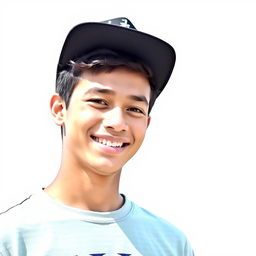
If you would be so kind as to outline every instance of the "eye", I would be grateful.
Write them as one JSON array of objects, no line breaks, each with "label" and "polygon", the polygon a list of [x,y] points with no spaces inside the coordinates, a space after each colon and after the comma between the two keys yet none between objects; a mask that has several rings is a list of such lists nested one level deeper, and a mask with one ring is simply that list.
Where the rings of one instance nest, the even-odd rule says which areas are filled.
[{"label": "eye", "polygon": [[127,111],[130,111],[136,113],[145,115],[144,111],[139,108],[135,107],[131,107],[127,109],[129,110]]},{"label": "eye", "polygon": [[96,98],[94,99],[89,99],[88,102],[97,103],[95,104],[103,105],[107,106],[107,104],[105,100]]}]

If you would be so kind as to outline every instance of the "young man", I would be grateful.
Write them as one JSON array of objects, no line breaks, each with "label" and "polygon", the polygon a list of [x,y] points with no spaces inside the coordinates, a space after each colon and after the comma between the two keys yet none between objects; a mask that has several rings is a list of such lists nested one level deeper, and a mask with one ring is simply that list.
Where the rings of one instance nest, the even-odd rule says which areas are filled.
[{"label": "young man", "polygon": [[51,112],[56,123],[61,129],[63,143],[61,164],[58,174],[54,181],[39,193],[31,196],[18,205],[1,214],[0,221],[0,256],[46,255],[51,256],[118,256],[136,256],[140,255],[151,256],[192,256],[193,252],[184,234],[164,220],[141,208],[119,193],[119,183],[122,167],[140,148],[150,121],[149,113],[157,97],[165,86],[171,74],[175,61],[175,52],[169,44],[150,35],[137,31],[129,20],[124,17],[100,23],[87,23],[81,24],[72,29],[66,39],[61,53],[57,72],[56,93],[52,97],[50,102]]}]

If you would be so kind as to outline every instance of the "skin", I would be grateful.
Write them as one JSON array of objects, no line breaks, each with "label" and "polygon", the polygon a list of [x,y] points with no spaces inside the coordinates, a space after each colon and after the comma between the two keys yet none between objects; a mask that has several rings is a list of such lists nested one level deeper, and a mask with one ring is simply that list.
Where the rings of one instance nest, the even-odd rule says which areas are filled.
[{"label": "skin", "polygon": [[45,190],[49,196],[69,206],[87,210],[104,212],[105,211],[112,211],[121,207],[123,203],[123,199],[119,192],[119,185],[121,170],[125,163],[135,154],[142,144],[150,119],[148,115],[148,103],[150,99],[150,86],[148,80],[141,74],[123,69],[118,69],[108,73],[93,74],[89,72],[85,73],[75,88],[71,97],[69,107],[67,109],[63,100],[59,95],[53,95],[50,102],[51,111],[56,124],[65,127],[65,135],[63,138],[63,143],[61,164],[57,177]]}]

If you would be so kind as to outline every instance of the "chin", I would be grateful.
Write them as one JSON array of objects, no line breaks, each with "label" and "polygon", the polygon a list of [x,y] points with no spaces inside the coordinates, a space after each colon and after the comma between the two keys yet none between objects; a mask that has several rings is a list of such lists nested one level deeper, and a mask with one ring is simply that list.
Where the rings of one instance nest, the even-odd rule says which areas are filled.
[{"label": "chin", "polygon": [[97,163],[91,163],[91,167],[93,168],[94,172],[104,176],[106,176],[120,173],[122,169],[123,165],[115,163],[109,160],[108,161],[104,160],[106,161],[102,160],[104,161],[97,161]]},{"label": "chin", "polygon": [[108,176],[117,175],[121,173],[122,168],[117,169],[112,167],[113,168],[109,167],[100,167],[102,168],[98,168],[94,171],[98,174],[102,176]]}]

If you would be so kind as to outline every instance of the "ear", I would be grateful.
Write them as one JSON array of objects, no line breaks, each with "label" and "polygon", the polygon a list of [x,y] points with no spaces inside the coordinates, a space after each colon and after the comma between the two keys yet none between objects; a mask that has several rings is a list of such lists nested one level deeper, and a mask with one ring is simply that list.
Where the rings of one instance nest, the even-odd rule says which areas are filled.
[{"label": "ear", "polygon": [[147,129],[149,127],[151,120],[151,116],[148,116],[147,125]]},{"label": "ear", "polygon": [[54,94],[51,98],[50,102],[50,106],[51,112],[54,118],[55,123],[59,126],[60,126],[64,125],[66,109],[66,106],[64,101],[61,96],[57,95],[59,94]]}]

